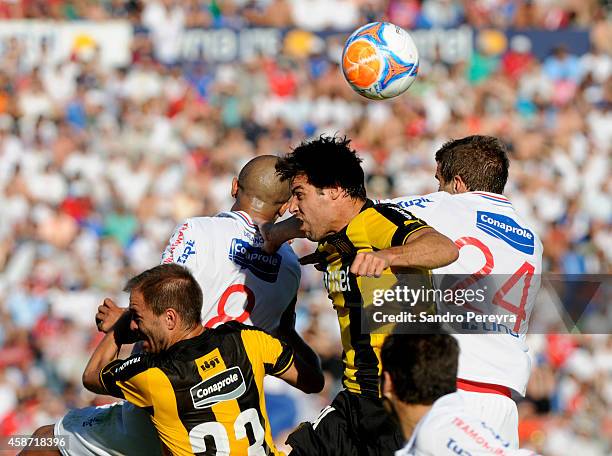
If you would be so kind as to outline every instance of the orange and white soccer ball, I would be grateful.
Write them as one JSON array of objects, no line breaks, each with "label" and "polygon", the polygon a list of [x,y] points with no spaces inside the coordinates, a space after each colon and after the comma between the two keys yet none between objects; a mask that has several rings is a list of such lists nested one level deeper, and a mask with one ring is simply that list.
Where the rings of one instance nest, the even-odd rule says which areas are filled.
[{"label": "orange and white soccer ball", "polygon": [[344,46],[342,57],[342,68],[344,76],[354,90],[362,96],[372,99],[386,99],[395,97],[405,92],[414,81],[417,75],[419,64],[418,50],[411,36],[403,29],[391,23],[385,22],[373,22],[361,27],[351,34]]}]

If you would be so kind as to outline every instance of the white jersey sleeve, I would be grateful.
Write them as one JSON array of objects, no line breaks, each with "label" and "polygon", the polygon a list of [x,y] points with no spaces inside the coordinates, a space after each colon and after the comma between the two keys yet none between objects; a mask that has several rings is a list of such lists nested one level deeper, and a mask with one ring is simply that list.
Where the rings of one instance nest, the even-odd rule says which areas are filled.
[{"label": "white jersey sleeve", "polygon": [[167,245],[162,254],[161,264],[176,263],[187,267],[194,275],[198,269],[198,258],[201,263],[205,263],[206,255],[203,253],[208,250],[205,244],[206,239],[200,239],[200,244],[198,245],[199,255],[196,255],[196,240],[193,234],[192,219],[188,219],[183,223],[179,224],[175,229],[169,240]]}]

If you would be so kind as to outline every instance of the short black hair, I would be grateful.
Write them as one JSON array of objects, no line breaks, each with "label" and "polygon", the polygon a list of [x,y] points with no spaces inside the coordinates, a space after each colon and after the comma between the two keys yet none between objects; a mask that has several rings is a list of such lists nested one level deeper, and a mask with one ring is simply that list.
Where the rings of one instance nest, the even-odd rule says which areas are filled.
[{"label": "short black hair", "polygon": [[201,323],[201,313],[203,302],[203,293],[197,281],[187,268],[174,263],[160,265],[145,271],[129,280],[123,290],[129,292],[136,290],[140,291],[143,295],[145,303],[150,307],[155,316],[160,316],[166,309],[173,308],[182,318],[186,327],[191,327]]},{"label": "short black hair", "polygon": [[351,140],[343,137],[321,135],[318,139],[303,142],[278,162],[276,166],[276,170],[282,180],[291,180],[299,175],[304,175],[310,184],[320,189],[329,188],[337,186],[345,190],[348,195],[354,198],[365,199],[366,195],[364,172],[360,164],[362,160],[357,155],[355,150],[350,147]]},{"label": "short black hair", "polygon": [[391,334],[385,340],[381,352],[382,372],[388,372],[393,383],[395,393],[399,400],[408,404],[430,405],[436,400],[442,396],[456,391],[456,385],[459,349],[457,341],[451,336],[447,334]]},{"label": "short black hair", "polygon": [[440,175],[445,182],[450,182],[456,176],[460,176],[470,191],[484,191],[493,193],[502,194],[508,178],[509,161],[506,148],[499,139],[491,136],[474,135],[460,139],[448,141],[436,152],[435,158],[439,166]]}]

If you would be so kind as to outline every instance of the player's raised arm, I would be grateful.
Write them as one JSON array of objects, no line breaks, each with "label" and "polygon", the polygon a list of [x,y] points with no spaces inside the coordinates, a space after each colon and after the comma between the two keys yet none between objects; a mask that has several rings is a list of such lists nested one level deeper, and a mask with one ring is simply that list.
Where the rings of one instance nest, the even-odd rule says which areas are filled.
[{"label": "player's raised arm", "polygon": [[379,204],[374,206],[375,211],[370,213],[364,222],[368,224],[372,229],[368,230],[370,241],[374,251],[357,253],[350,269],[352,273],[360,276],[379,277],[387,267],[399,267],[429,269],[433,269],[445,266],[455,261],[459,255],[457,246],[448,238],[441,234],[421,220],[394,204]]},{"label": "player's raised arm", "polygon": [[299,364],[305,365],[312,371],[313,375],[319,376],[321,381],[323,378],[323,374],[319,357],[315,352],[302,338],[295,329],[295,306],[297,299],[297,295],[292,302],[282,315],[279,327],[276,332],[276,336],[281,340],[289,345],[294,351],[295,360],[299,360]]},{"label": "player's raised arm", "polygon": [[320,368],[314,370],[312,365],[300,353],[296,354],[292,347],[280,340],[261,330],[255,329],[249,329],[242,332],[243,341],[245,346],[250,353],[257,353],[261,358],[265,367],[266,374],[278,377],[286,381],[286,382],[308,394],[320,392],[324,386],[324,377]]},{"label": "player's raised arm", "polygon": [[266,253],[274,253],[280,248],[282,244],[293,239],[306,237],[305,233],[302,229],[302,222],[295,216],[276,223],[267,223],[259,225],[260,232],[264,240],[264,244],[263,248]]},{"label": "player's raised arm", "polygon": [[378,277],[386,267],[404,267],[428,269],[433,269],[445,266],[457,260],[459,255],[457,247],[450,239],[428,226],[406,238],[406,242],[402,246],[392,247],[374,252],[368,252],[358,253],[351,267],[351,272],[357,275]]},{"label": "player's raised arm", "polygon": [[119,350],[123,344],[132,343],[136,341],[135,333],[130,330],[131,316],[130,312],[124,312],[123,314],[115,324],[106,334],[94,351],[85,369],[82,377],[83,385],[89,390],[95,393],[102,394],[112,394],[104,386],[101,374],[105,367],[118,358]]}]

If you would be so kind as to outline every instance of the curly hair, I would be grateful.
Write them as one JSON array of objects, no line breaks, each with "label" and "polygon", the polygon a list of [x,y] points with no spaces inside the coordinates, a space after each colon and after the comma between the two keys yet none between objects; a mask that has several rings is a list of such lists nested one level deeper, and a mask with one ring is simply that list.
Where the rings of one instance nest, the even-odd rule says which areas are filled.
[{"label": "curly hair", "polygon": [[354,198],[365,199],[366,195],[364,172],[360,165],[361,160],[357,155],[355,150],[350,147],[350,139],[343,137],[321,135],[319,138],[309,141],[304,141],[278,162],[276,166],[276,170],[282,180],[291,180],[300,175],[304,175],[310,184],[319,189],[338,187],[342,188],[350,196]]}]

